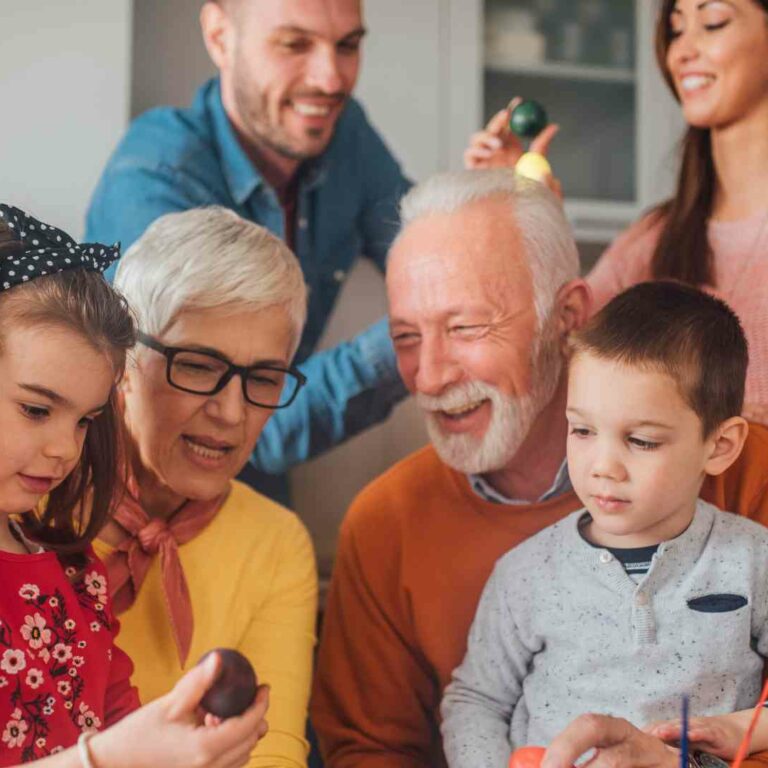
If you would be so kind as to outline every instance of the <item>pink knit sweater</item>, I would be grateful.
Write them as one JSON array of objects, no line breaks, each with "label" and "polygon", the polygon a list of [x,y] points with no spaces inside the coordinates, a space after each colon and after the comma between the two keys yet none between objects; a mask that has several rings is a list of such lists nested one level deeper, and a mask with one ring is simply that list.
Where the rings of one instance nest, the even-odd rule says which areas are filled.
[{"label": "pink knit sweater", "polygon": [[[716,287],[711,292],[728,303],[741,319],[749,345],[750,362],[746,383],[745,403],[751,406],[761,406],[768,409],[768,212],[762,212],[745,220],[730,222],[711,221],[708,228],[710,242],[713,250]],[[661,228],[661,221],[653,223],[646,216],[617,238],[601,257],[587,278],[593,292],[596,311],[615,295],[635,283],[650,279],[650,262]]]}]

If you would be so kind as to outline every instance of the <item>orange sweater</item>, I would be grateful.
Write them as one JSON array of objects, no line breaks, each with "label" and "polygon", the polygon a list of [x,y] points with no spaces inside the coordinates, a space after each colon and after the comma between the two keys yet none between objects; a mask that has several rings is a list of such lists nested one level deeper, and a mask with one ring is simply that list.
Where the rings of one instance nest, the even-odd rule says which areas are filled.
[{"label": "orange sweater", "polygon": [[[512,507],[484,501],[472,491],[465,476],[448,469],[429,446],[406,458],[363,490],[352,505],[342,527],[338,552],[328,600],[310,714],[329,768],[361,766],[368,768],[435,768],[445,765],[439,729],[438,709],[442,691],[465,652],[467,635],[481,591],[497,559],[513,546],[581,506],[573,492],[544,503]],[[721,477],[708,479],[701,496],[719,506],[768,524],[768,429],[753,425],[743,452],[736,464]]]}]

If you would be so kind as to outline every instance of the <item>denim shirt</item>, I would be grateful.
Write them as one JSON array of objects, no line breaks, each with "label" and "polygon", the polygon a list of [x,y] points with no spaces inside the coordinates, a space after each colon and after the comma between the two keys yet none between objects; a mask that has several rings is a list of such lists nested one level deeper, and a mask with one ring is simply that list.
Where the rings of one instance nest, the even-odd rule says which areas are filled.
[{"label": "denim shirt", "polygon": [[[252,463],[263,472],[280,473],[384,419],[406,392],[399,377],[385,318],[350,341],[313,355],[346,276],[359,254],[368,257],[383,271],[389,246],[397,233],[399,199],[409,186],[392,154],[368,121],[361,106],[351,98],[340,117],[333,137],[325,153],[301,166],[298,188],[295,247],[309,291],[308,318],[296,358],[309,381],[289,408],[276,411],[266,425],[253,454]],[[166,213],[210,205],[222,205],[284,238],[284,215],[275,192],[250,161],[240,145],[222,105],[219,80],[213,79],[200,88],[190,109],[157,108],[136,119],[110,159],[91,200],[86,223],[87,241],[121,242],[123,250],[130,246],[155,219]]]}]

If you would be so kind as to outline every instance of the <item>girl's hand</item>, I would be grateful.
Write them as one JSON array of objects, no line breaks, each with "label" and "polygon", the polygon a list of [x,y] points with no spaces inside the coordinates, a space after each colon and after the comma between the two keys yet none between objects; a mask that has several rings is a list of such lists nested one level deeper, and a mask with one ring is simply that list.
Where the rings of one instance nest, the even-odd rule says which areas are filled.
[{"label": "girl's hand", "polygon": [[[526,152],[521,140],[509,129],[510,114],[523,99],[515,97],[506,108],[496,113],[483,130],[472,135],[468,146],[464,153],[464,164],[466,169],[501,168],[514,168],[521,156]],[[546,156],[552,141],[559,130],[559,125],[549,124],[531,142],[529,150]],[[562,199],[562,190],[560,182],[555,177],[549,176],[547,183],[550,188],[558,197]]]},{"label": "girl's hand", "polygon": [[[731,760],[735,755],[745,731],[731,718],[725,716],[691,718],[689,722],[688,737],[691,747]],[[647,733],[656,737],[667,743],[678,745],[682,735],[682,728],[680,720],[670,720],[651,724],[645,729]]]},{"label": "girl's hand", "polygon": [[265,717],[268,706],[268,686],[259,686],[254,704],[243,715],[222,721],[202,712],[199,707],[200,701],[217,677],[221,661],[217,654],[212,654],[205,662],[189,671],[168,694],[137,710],[114,726],[94,736],[89,742],[94,764],[100,768],[145,768],[235,768],[246,764],[253,749],[269,729]]}]

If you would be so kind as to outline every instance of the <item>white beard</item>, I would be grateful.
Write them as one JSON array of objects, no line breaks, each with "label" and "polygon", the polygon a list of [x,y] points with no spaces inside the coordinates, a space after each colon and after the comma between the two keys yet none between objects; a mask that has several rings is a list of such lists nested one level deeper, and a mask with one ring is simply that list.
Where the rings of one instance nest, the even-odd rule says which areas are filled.
[{"label": "white beard", "polygon": [[[416,394],[417,404],[424,410],[428,434],[441,460],[457,471],[469,474],[482,474],[502,469],[511,462],[529,433],[538,415],[554,396],[563,366],[563,361],[556,342],[542,337],[533,366],[530,392],[518,398],[507,396],[491,385],[481,381],[471,381],[456,385],[438,397]],[[442,431],[434,411],[454,410],[484,400],[490,400],[491,414],[489,424],[484,434],[479,437],[468,434],[450,434]]]}]

